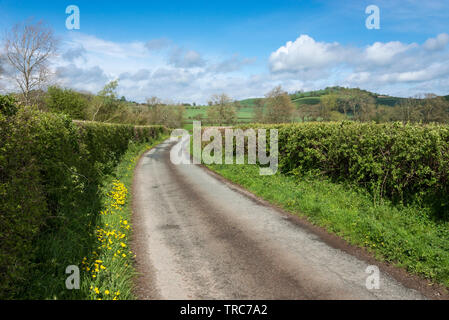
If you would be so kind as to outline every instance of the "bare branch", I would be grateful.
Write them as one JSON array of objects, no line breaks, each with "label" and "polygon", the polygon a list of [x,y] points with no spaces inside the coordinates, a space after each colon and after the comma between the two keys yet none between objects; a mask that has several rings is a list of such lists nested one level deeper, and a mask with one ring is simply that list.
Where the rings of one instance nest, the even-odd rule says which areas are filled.
[{"label": "bare branch", "polygon": [[44,25],[42,21],[35,23],[29,22],[18,24],[11,28],[6,34],[4,48],[6,60],[11,66],[13,71],[10,77],[14,79],[23,96],[25,104],[31,104],[30,91],[41,89],[49,79],[51,73],[48,67],[49,59],[56,54],[58,42],[53,33],[52,29]]}]

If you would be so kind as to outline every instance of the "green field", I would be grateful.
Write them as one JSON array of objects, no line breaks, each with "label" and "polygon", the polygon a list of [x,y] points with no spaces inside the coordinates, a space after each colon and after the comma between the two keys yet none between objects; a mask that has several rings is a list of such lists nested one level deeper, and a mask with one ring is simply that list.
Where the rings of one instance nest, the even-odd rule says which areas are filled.
[{"label": "green field", "polygon": [[[331,92],[338,92],[339,88],[329,88],[324,90],[313,91],[294,94],[290,94],[293,103],[298,111],[302,107],[309,106],[313,108],[317,107],[320,103],[320,97]],[[258,100],[263,98],[249,98],[238,101],[240,107],[236,108],[237,114],[237,123],[243,124],[248,123],[252,123],[254,118],[256,104]],[[204,125],[208,125],[210,124],[207,117],[207,111],[210,106],[187,106],[184,113],[183,128],[188,130],[192,130],[193,122],[198,115],[201,115],[201,120]],[[389,107],[396,107],[405,99],[397,97],[379,95],[372,93],[368,93],[375,98],[375,102],[378,106]],[[297,113],[292,120],[295,122],[302,122],[302,118]],[[348,114],[347,116],[350,120],[353,114]],[[449,101],[449,95],[444,97],[445,99]]]},{"label": "green field", "polygon": [[[184,117],[184,121],[185,125],[190,124],[194,121],[196,116],[202,115],[202,121],[207,124],[208,120],[207,119],[207,112],[208,106],[202,106],[198,107],[187,107],[185,111]],[[243,107],[236,110],[237,112],[238,123],[247,123],[252,121],[254,112],[254,106],[248,105]]]}]

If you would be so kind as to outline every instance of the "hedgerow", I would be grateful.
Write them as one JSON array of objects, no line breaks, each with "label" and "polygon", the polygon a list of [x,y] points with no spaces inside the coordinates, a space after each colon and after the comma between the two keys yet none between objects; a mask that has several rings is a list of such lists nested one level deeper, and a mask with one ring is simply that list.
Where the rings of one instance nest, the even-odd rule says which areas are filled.
[{"label": "hedgerow", "polygon": [[372,193],[376,201],[386,198],[402,204],[414,202],[433,206],[439,218],[448,218],[449,192],[449,127],[444,125],[430,125],[391,123],[382,124],[350,122],[336,122],[316,123],[283,124],[282,125],[242,126],[243,129],[250,127],[267,128],[277,128],[279,133],[279,168],[281,172],[295,175],[316,174],[325,176],[337,181],[344,181],[365,188]]},{"label": "hedgerow", "polygon": [[79,202],[97,189],[102,177],[112,171],[120,158],[126,151],[130,142],[150,142],[167,132],[167,128],[161,126],[143,127],[136,127],[129,125],[117,125],[88,122],[74,122],[65,115],[41,112],[30,107],[24,107],[14,110],[0,113],[0,299],[15,297],[20,286],[39,261],[33,241],[44,231],[57,229],[69,220]]}]

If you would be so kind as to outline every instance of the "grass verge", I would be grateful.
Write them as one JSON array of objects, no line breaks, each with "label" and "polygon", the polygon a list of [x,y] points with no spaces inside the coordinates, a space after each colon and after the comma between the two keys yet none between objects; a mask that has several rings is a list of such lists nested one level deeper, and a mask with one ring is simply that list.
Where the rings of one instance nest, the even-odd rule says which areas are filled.
[{"label": "grass verge", "polygon": [[232,182],[240,185],[260,197],[296,215],[307,218],[311,223],[325,228],[330,232],[338,235],[353,245],[366,248],[370,252],[374,254],[377,259],[390,262],[411,272],[425,277],[430,280],[443,285],[449,288],[449,222],[433,218],[429,208],[395,206],[387,201],[381,204],[375,204],[372,196],[365,191],[357,189],[350,185],[338,184],[319,177],[310,176],[301,178],[279,174],[271,176],[260,176],[258,167],[254,165],[223,165],[214,164],[206,166]]},{"label": "grass verge", "polygon": [[[132,279],[135,274],[133,253],[129,250],[128,241],[133,228],[130,219],[132,210],[129,191],[132,183],[133,173],[137,161],[144,152],[166,139],[165,135],[152,143],[138,144],[130,143],[129,148],[111,174],[104,177],[102,185],[93,187],[86,198],[78,204],[77,208],[56,232],[49,231],[36,241],[36,245],[39,249],[33,270],[17,298],[22,299],[63,299],[94,300],[101,299],[106,300],[133,299],[132,288],[133,284]],[[80,290],[68,290],[65,283],[70,274],[65,273],[67,267],[73,265],[79,267],[80,273]]]}]

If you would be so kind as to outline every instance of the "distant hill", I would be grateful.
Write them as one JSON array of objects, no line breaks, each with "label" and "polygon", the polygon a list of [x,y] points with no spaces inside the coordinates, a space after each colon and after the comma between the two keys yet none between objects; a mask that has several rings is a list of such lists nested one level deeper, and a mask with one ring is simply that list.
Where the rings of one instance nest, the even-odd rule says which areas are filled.
[{"label": "distant hill", "polygon": [[[320,102],[321,96],[332,93],[339,95],[340,94],[351,94],[351,91],[358,92],[362,92],[371,96],[374,98],[378,106],[384,106],[383,109],[390,109],[387,107],[394,107],[406,98],[384,95],[368,91],[355,88],[329,87],[328,88],[320,90],[304,92],[297,92],[289,94],[292,101],[299,111],[302,108],[313,110]],[[238,123],[246,123],[252,121],[255,113],[255,108],[258,100],[264,99],[261,97],[256,98],[250,98],[237,101],[236,105],[238,105],[237,112]],[[207,121],[207,112],[208,106],[186,106],[185,122],[191,124],[191,121],[200,115],[204,121]],[[449,102],[449,95],[443,97]],[[351,116],[351,110],[347,116]]]},{"label": "distant hill", "polygon": [[[298,107],[302,105],[314,105],[319,104],[321,96],[332,93],[338,94],[344,91],[347,92],[353,90],[361,91],[366,93],[370,95],[376,99],[376,103],[380,105],[394,106],[404,99],[404,98],[390,96],[373,93],[365,90],[339,87],[328,87],[328,88],[320,90],[304,92],[298,92],[290,94],[292,101]],[[247,107],[254,107],[257,100],[262,98],[250,98],[239,101],[242,106]],[[446,99],[449,99],[449,96],[446,96]]]}]

